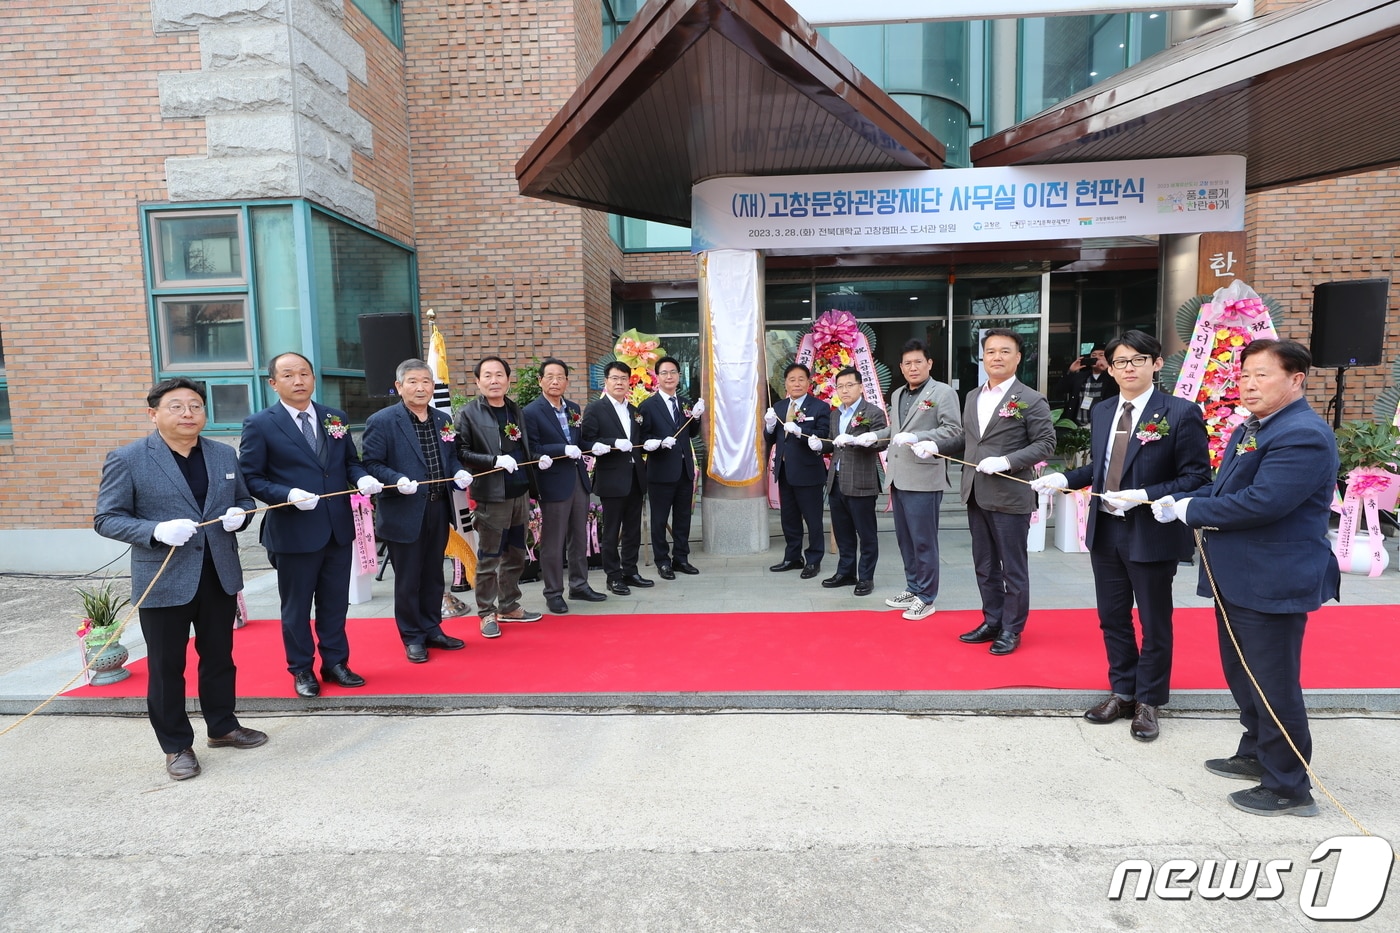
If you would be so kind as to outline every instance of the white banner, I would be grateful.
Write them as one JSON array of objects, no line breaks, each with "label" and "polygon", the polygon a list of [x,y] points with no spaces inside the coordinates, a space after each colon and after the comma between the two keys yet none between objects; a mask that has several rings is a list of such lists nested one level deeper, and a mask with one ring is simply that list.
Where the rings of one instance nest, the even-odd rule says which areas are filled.
[{"label": "white banner", "polygon": [[751,250],[710,252],[700,260],[700,309],[702,346],[706,355],[703,370],[707,416],[703,422],[709,454],[708,477],[725,486],[747,486],[762,480],[762,440],[760,412],[765,403],[765,370],[762,337],[762,287],[758,254]]},{"label": "white banner", "polygon": [[893,172],[716,178],[698,183],[692,189],[692,252],[714,249],[816,249],[986,243],[1192,233],[1243,230],[1245,158],[1234,154],[1207,157]]}]

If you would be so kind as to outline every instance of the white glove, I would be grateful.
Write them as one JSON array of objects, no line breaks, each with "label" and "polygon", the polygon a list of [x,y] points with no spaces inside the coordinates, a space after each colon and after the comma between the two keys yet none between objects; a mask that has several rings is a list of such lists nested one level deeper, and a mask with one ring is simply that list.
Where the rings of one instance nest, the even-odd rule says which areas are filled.
[{"label": "white glove", "polygon": [[221,517],[223,529],[229,532],[236,532],[242,527],[246,513],[244,510],[235,506],[228,509]]},{"label": "white glove", "polygon": [[918,441],[917,436],[911,432],[902,432],[894,435],[891,439],[892,446],[907,446],[912,445]]},{"label": "white glove", "polygon": [[855,442],[855,437],[848,433],[842,432],[835,437],[832,442],[835,447],[845,447]]},{"label": "white glove", "polygon": [[383,484],[372,476],[366,475],[357,481],[357,488],[360,494],[368,496],[376,495],[383,492],[384,488]]},{"label": "white glove", "polygon": [[1120,490],[1115,493],[1105,493],[1101,500],[1110,508],[1126,512],[1139,505],[1145,504],[1148,500],[1145,490],[1134,489],[1132,490]]},{"label": "white glove", "polygon": [[770,431],[774,428],[778,421],[778,416],[773,408],[769,407],[765,412],[763,417],[766,430]]},{"label": "white glove", "polygon": [[795,436],[799,436],[802,432],[800,424],[794,421],[792,422],[785,422],[782,429],[788,434]]},{"label": "white glove", "polygon": [[548,470],[552,465],[553,459],[546,455],[541,455],[537,461],[537,467],[541,470]]},{"label": "white glove", "polygon": [[287,501],[293,504],[298,510],[307,511],[314,509],[317,505],[319,501],[319,497],[299,488],[292,488],[289,492]]},{"label": "white glove", "polygon": [[189,519],[177,519],[169,521],[158,523],[153,530],[153,537],[160,542],[175,547],[185,544],[193,537],[197,529],[196,523]]},{"label": "white glove", "polygon": [[1169,523],[1178,519],[1178,504],[1172,496],[1165,496],[1151,503],[1152,514],[1159,523]]},{"label": "white glove", "polygon": [[1010,471],[1010,463],[1007,457],[988,457],[981,460],[976,467],[977,472],[985,474],[992,474]]},{"label": "white glove", "polygon": [[579,459],[583,455],[581,450],[577,445],[565,445],[565,456],[571,459]]},{"label": "white glove", "polygon": [[465,469],[456,472],[453,478],[457,487],[462,490],[469,488],[474,479],[473,475]]},{"label": "white glove", "polygon": [[643,449],[647,452],[653,452],[661,447],[661,440],[657,438],[649,438],[643,444]]},{"label": "white glove", "polygon": [[513,474],[518,467],[518,463],[511,455],[498,455],[495,462],[496,468],[503,469],[508,473]]},{"label": "white glove", "polygon": [[614,446],[618,451],[625,452],[629,452],[633,449],[633,445],[631,441],[625,438],[620,438],[615,442]]},{"label": "white glove", "polygon": [[676,444],[676,437],[669,436],[661,440],[661,447],[665,449],[673,449]]},{"label": "white glove", "polygon": [[703,398],[700,398],[695,401],[691,407],[691,416],[697,418],[705,412],[706,408]]},{"label": "white glove", "polygon": [[594,443],[590,449],[591,453],[595,456],[602,456],[608,454],[612,448],[600,441]]},{"label": "white glove", "polygon": [[874,432],[868,432],[861,435],[855,436],[853,443],[865,448],[873,447],[880,440]]},{"label": "white glove", "polygon": [[396,490],[402,495],[415,495],[418,488],[419,483],[410,479],[405,476],[401,476],[397,481],[395,485]]},{"label": "white glove", "polygon": [[823,446],[821,438],[814,435],[808,437],[808,448],[815,452],[821,452]]},{"label": "white glove", "polygon": [[915,443],[910,446],[911,451],[921,459],[928,459],[938,454],[939,452],[936,442],[930,441],[921,441]]},{"label": "white glove", "polygon": [[1055,490],[1067,488],[1067,479],[1063,473],[1049,473],[1041,476],[1031,481],[1031,489],[1038,494],[1047,494]]}]

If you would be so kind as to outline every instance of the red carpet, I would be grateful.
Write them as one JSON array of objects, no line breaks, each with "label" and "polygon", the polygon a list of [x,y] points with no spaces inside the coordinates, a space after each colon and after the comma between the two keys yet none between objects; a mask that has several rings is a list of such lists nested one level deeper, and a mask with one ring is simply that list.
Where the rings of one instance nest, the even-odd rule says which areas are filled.
[{"label": "red carpet", "polygon": [[[525,694],[928,691],[1034,687],[1099,691],[1106,686],[1106,661],[1094,611],[1080,610],[1033,610],[1021,648],[1010,657],[992,657],[983,646],[963,645],[954,636],[977,625],[979,611],[941,612],[921,622],[904,622],[896,611],[843,612],[826,615],[780,614],[546,616],[541,623],[508,625],[498,640],[481,639],[475,616],[448,620],[444,629],[467,639],[467,648],[455,652],[431,651],[429,664],[407,663],[392,619],[350,619],[351,667],[369,682],[357,691],[326,685],[322,695]],[[1327,607],[1311,616],[1305,643],[1303,680],[1305,689],[1400,688],[1400,633],[1394,606]],[[279,622],[257,621],[234,633],[239,695],[245,697],[293,697],[292,680],[285,669]],[[1178,689],[1224,689],[1211,609],[1177,609],[1173,686]],[[67,696],[145,696],[145,660],[128,664],[133,676],[114,686],[74,688]],[[191,696],[195,695],[195,655],[191,644],[187,681]],[[1357,647],[1356,631],[1368,632],[1364,650]]]}]

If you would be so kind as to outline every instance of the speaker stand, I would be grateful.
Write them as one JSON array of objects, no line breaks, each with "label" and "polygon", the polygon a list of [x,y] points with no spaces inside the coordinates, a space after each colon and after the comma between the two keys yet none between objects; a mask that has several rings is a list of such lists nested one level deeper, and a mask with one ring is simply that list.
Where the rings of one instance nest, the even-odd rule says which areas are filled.
[{"label": "speaker stand", "polygon": [[1340,429],[1342,421],[1342,402],[1344,386],[1344,375],[1347,367],[1341,366],[1337,368],[1336,391],[1331,403],[1333,410],[1333,423],[1334,431]]}]

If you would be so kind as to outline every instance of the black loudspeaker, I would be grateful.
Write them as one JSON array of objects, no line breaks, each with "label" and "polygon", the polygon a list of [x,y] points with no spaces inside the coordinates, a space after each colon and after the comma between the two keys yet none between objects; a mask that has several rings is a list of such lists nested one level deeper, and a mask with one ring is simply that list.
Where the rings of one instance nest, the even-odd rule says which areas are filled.
[{"label": "black loudspeaker", "polygon": [[367,394],[371,397],[383,397],[397,395],[394,388],[396,369],[404,360],[422,357],[418,328],[412,313],[375,313],[359,315],[358,321],[364,361]]},{"label": "black loudspeaker", "polygon": [[1389,279],[1362,279],[1323,283],[1315,285],[1312,328],[1311,350],[1314,365],[1323,368],[1335,368],[1380,365],[1382,358],[1388,302]]}]

